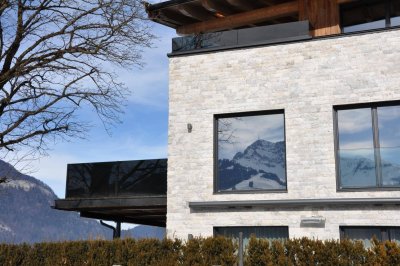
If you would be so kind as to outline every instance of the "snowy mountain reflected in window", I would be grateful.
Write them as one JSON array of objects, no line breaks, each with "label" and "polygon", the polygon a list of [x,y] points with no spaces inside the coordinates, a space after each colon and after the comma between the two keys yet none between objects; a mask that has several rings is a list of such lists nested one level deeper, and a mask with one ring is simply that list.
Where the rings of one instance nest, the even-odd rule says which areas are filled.
[{"label": "snowy mountain reflected in window", "polygon": [[267,114],[249,116],[223,117],[217,119],[218,125],[218,142],[217,191],[235,191],[258,190],[286,190],[286,158],[284,134],[284,117],[283,112],[279,113]]},{"label": "snowy mountain reflected in window", "polygon": [[338,139],[339,175],[341,188],[363,188],[386,187],[400,187],[400,106],[382,106],[376,105],[371,107],[337,110]]}]

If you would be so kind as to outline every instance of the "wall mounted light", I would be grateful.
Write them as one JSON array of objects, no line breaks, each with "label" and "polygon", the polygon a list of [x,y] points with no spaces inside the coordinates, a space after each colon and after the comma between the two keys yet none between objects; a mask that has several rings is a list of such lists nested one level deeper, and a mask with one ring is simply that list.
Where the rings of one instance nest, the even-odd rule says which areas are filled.
[{"label": "wall mounted light", "polygon": [[188,133],[191,133],[192,131],[192,129],[193,127],[191,123],[188,123],[187,126]]},{"label": "wall mounted light", "polygon": [[324,227],[325,225],[325,221],[326,221],[325,217],[319,216],[313,216],[309,217],[301,217],[301,226],[306,227]]}]

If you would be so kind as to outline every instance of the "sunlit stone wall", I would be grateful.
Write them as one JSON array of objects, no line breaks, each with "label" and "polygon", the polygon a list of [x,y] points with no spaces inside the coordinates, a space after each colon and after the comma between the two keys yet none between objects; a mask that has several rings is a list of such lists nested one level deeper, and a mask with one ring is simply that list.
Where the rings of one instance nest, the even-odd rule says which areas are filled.
[{"label": "sunlit stone wall", "polygon": [[[354,208],[257,209],[205,212],[195,212],[188,207],[188,202],[205,201],[301,199],[318,198],[347,198],[400,197],[400,191],[356,192],[338,192],[336,185],[333,122],[333,105],[395,100],[400,100],[400,30],[389,31],[344,37],[322,39],[305,42],[174,57],[170,59],[168,178],[168,199],[167,232],[169,237],[186,238],[188,234],[207,236],[212,235],[214,226],[259,226],[280,225],[289,226],[289,237],[307,236],[322,239],[339,238],[339,225],[381,225],[400,226],[400,207],[375,207],[361,206]],[[223,195],[213,193],[213,114],[265,110],[285,109],[287,177],[287,192],[235,194]],[[323,228],[307,228],[300,225],[301,216],[321,215],[327,219]],[[187,123],[193,124],[193,131],[188,134]]]}]

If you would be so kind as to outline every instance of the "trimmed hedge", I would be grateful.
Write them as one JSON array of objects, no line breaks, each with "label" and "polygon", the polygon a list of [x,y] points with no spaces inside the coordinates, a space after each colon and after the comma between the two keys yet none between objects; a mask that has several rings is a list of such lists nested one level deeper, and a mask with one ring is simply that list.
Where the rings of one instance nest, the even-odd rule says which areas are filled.
[{"label": "trimmed hedge", "polygon": [[[0,265],[41,265],[45,266],[70,265],[115,265],[166,266],[182,265],[186,266],[233,265],[237,264],[237,243],[222,237],[214,238],[195,238],[183,243],[182,241],[166,239],[162,240],[150,239],[137,240],[129,239],[109,241],[99,240],[70,242],[48,243],[14,245],[0,244]],[[251,238],[245,253],[245,266],[293,265],[400,265],[400,246],[393,242],[380,243],[374,239],[372,248],[366,250],[360,242],[352,242],[347,240],[341,241],[332,240],[328,241],[312,240],[305,238],[288,240],[282,243],[276,241],[271,243],[266,240]]]}]

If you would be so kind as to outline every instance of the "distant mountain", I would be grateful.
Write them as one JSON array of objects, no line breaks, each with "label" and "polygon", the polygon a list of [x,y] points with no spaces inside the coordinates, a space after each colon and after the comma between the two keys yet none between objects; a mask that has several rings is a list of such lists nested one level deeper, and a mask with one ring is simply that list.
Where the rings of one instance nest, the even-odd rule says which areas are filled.
[{"label": "distant mountain", "polygon": [[233,190],[238,189],[242,190],[255,189],[282,189],[286,187],[285,160],[285,143],[282,141],[274,143],[264,140],[257,140],[246,148],[243,152],[238,152],[231,160],[225,159],[219,159],[219,189],[224,190]]},{"label": "distant mountain", "polygon": [[149,238],[163,239],[165,236],[165,228],[152,226],[139,225],[134,228],[127,230],[123,230],[121,234],[122,234],[122,238],[128,238],[126,237],[138,239]]},{"label": "distant mountain", "polygon": [[[358,186],[374,186],[376,181],[375,161],[361,156],[347,157],[343,156],[340,160],[340,169],[341,181],[343,186],[354,186],[355,184]],[[382,173],[384,185],[400,185],[400,166],[383,160],[381,164]]]},{"label": "distant mountain", "polygon": [[[218,160],[219,190],[234,190],[283,189],[286,187],[285,150],[285,144],[283,141],[275,143],[260,139],[245,148],[243,152],[239,152],[234,155],[232,159],[222,159]],[[375,161],[361,156],[349,156],[340,158],[340,169],[341,181],[343,186],[375,186],[376,182]],[[400,185],[400,165],[388,161],[382,160],[381,166],[384,186]]]},{"label": "distant mountain", "polygon": [[[0,242],[15,243],[27,242],[31,243],[47,241],[75,240],[82,239],[110,239],[112,235],[111,230],[104,227],[95,220],[91,219],[81,218],[78,213],[74,212],[59,211],[51,208],[57,198],[52,189],[42,182],[30,176],[26,175],[20,173],[10,165],[0,160],[0,177],[7,177],[9,181],[0,185]],[[166,232],[164,228],[144,226],[139,226],[122,232],[123,237],[127,236],[139,238],[146,237],[151,237],[162,238]]]}]

